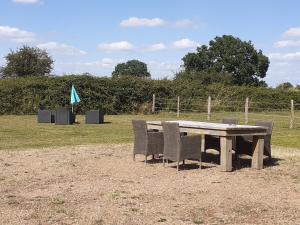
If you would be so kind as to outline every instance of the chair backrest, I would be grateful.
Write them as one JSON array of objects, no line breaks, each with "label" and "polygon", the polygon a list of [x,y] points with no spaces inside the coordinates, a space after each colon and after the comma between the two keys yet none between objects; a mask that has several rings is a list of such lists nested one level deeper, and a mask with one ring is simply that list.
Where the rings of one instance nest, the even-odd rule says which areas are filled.
[{"label": "chair backrest", "polygon": [[223,118],[222,121],[223,124],[238,124],[238,120],[233,118]]},{"label": "chair backrest", "polygon": [[163,122],[162,124],[164,136],[164,157],[176,161],[178,160],[181,146],[181,142],[179,126],[178,123]]},{"label": "chair backrest", "polygon": [[146,121],[144,120],[132,120],[132,123],[134,135],[134,151],[137,152],[146,151],[146,148],[148,143],[147,126]]},{"label": "chair backrest", "polygon": [[271,121],[258,121],[260,122],[256,122],[255,125],[259,126],[263,126],[268,128],[267,133],[267,134],[264,139],[264,149],[265,153],[268,153],[270,157],[271,155],[271,138],[273,127],[273,122]]},{"label": "chair backrest", "polygon": [[263,126],[268,128],[267,132],[269,136],[270,135],[272,134],[273,126],[273,122],[271,121],[259,121],[254,124],[258,126]]}]

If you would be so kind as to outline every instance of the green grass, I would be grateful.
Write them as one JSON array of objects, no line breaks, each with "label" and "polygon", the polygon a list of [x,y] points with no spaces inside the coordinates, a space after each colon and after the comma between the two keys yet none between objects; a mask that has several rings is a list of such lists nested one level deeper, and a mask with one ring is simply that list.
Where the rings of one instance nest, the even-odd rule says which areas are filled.
[{"label": "green grass", "polygon": [[[101,125],[88,125],[84,124],[84,116],[78,116],[77,120],[79,124],[68,126],[59,126],[51,124],[38,124],[36,121],[36,116],[15,116],[11,115],[7,116],[0,116],[0,150],[9,149],[21,149],[79,145],[85,144],[112,143],[128,143],[132,142],[133,138],[131,123],[131,119],[164,120],[177,119],[175,113],[162,113],[157,115],[123,115],[105,116],[106,123]],[[266,119],[270,120],[274,120],[275,124],[272,140],[273,145],[287,147],[300,148],[300,119],[296,119],[296,129],[289,129],[289,118],[283,116],[288,116],[288,113],[281,112],[264,113],[249,114],[250,123],[253,123],[255,119],[260,120]],[[188,113],[181,114],[179,119],[205,121],[207,117],[205,113]],[[214,113],[212,116],[212,121],[219,121],[224,117],[237,117],[242,122],[244,119],[242,113]],[[300,115],[296,114],[299,118]]]}]

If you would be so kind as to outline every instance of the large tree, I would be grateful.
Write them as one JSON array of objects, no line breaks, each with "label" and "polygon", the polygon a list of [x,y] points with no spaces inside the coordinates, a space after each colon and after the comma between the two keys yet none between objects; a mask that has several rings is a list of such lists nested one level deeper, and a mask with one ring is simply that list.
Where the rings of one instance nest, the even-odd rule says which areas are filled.
[{"label": "large tree", "polygon": [[261,79],[265,77],[269,66],[269,58],[263,54],[261,50],[256,50],[251,42],[252,41],[243,41],[230,35],[224,35],[221,37],[217,37],[209,42],[209,46],[203,45],[197,48],[196,53],[189,53],[183,57],[183,65],[186,73],[195,72],[204,72],[212,75],[218,73],[226,75],[226,76],[231,75],[231,83],[237,85],[253,85],[257,86],[266,84]]},{"label": "large tree", "polygon": [[280,84],[275,88],[285,90],[293,89],[295,87],[289,82],[285,82]]},{"label": "large tree", "polygon": [[24,46],[15,51],[11,50],[11,51],[5,58],[7,62],[6,66],[3,67],[1,72],[3,77],[16,77],[37,76],[43,76],[47,75],[51,72],[53,63],[52,59],[45,50],[42,50],[38,48],[32,47]]},{"label": "large tree", "polygon": [[115,69],[112,73],[112,77],[132,76],[135,77],[149,77],[151,76],[147,69],[147,64],[138,60],[130,60],[125,63],[121,63],[117,65],[116,65]]}]

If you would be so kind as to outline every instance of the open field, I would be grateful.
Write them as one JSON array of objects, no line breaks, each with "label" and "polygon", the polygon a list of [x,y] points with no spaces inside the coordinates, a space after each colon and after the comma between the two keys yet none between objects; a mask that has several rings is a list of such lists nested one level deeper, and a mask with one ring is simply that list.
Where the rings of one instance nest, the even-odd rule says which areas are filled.
[{"label": "open field", "polygon": [[138,157],[136,162],[132,162],[132,144],[96,145],[54,148],[48,148],[41,151],[37,149],[18,151],[0,151],[0,223],[5,225],[36,224],[48,225],[53,224],[59,225],[74,224],[90,225],[111,224],[124,224],[128,225],[143,224],[261,224],[295,225],[300,223],[300,152],[283,148],[274,148],[274,161],[264,169],[259,171],[244,167],[249,163],[246,159],[242,159],[242,166],[230,173],[220,172],[217,167],[218,155],[209,154],[203,164],[203,169],[199,170],[197,164],[188,161],[184,169],[178,172],[171,164],[164,169],[160,160],[153,161],[145,165],[142,157]]},{"label": "open field", "polygon": [[[83,116],[78,117],[78,124],[70,126],[59,126],[36,123],[36,116],[0,116],[0,224],[13,225],[26,224],[39,224],[43,225],[54,224],[82,224],[86,225],[117,224],[131,225],[142,224],[300,224],[300,148],[300,128],[288,129],[289,122],[281,113],[251,114],[250,121],[271,118],[276,122],[273,138],[273,161],[260,171],[249,169],[250,159],[242,158],[239,166],[235,163],[235,170],[229,174],[218,170],[219,156],[212,151],[206,156],[201,171],[197,165],[189,161],[179,173],[171,164],[164,169],[160,159],[150,161],[149,165],[144,164],[143,157],[138,157],[136,162],[132,162],[132,132],[131,119],[162,120],[177,119],[174,113],[164,113],[156,115],[128,115],[106,116],[104,125],[85,125]],[[243,114],[215,113],[211,119],[218,122],[224,117],[237,117],[243,122]],[[181,114],[180,119],[206,121],[206,114]]]},{"label": "open field", "polygon": [[[58,126],[46,124],[37,124],[35,115],[29,116],[0,116],[0,150],[9,149],[15,150],[16,149],[39,148],[59,146],[70,146],[86,144],[99,144],[128,143],[132,142],[133,137],[131,123],[131,119],[162,120],[177,119],[175,113],[163,113],[156,115],[123,115],[105,116],[106,123],[102,125],[84,125],[84,116],[78,116],[77,120],[79,123],[72,126]],[[273,120],[275,124],[272,140],[272,145],[300,149],[300,119],[296,119],[295,123],[296,129],[289,129],[289,120],[287,112],[281,112],[275,113],[270,112],[266,113],[258,113],[248,115],[251,123],[255,120]],[[214,113],[212,116],[212,121],[220,121],[224,117],[237,117],[242,123],[244,120],[243,113]],[[179,119],[206,121],[207,117],[205,113],[188,113],[181,114]],[[300,117],[300,113],[298,111],[296,116]]]}]

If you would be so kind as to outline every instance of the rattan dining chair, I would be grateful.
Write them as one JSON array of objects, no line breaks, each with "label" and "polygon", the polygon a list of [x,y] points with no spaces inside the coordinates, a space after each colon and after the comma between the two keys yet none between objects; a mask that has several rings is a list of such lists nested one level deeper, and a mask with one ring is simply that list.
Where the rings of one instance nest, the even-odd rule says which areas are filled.
[{"label": "rattan dining chair", "polygon": [[[213,149],[219,151],[220,151],[221,146],[220,145],[220,137],[216,136],[209,135],[205,135],[204,152],[206,152],[206,149]],[[238,120],[233,118],[223,118],[222,121],[223,124],[238,124]],[[234,150],[235,148],[235,139],[233,139],[233,143],[232,144]]]},{"label": "rattan dining chair", "polygon": [[[253,154],[254,147],[253,144],[253,136],[244,136],[242,137],[237,137],[236,140],[236,154],[239,155],[243,154],[252,156]],[[264,155],[269,157],[270,161],[271,159],[271,139],[273,127],[273,122],[271,121],[259,121],[261,122],[256,122],[255,125],[260,126],[268,127],[267,134],[264,139]]]},{"label": "rattan dining chair", "polygon": [[185,159],[195,160],[199,160],[199,167],[201,170],[201,136],[197,135],[187,136],[181,135],[178,123],[163,122],[162,125],[163,126],[164,142],[163,164],[165,167],[165,160],[169,160],[177,162],[177,170],[179,170],[179,162],[182,161],[184,162]]},{"label": "rattan dining chair", "polygon": [[135,155],[137,154],[141,154],[145,156],[145,163],[147,163],[147,156],[151,155],[153,156],[159,154],[163,154],[164,146],[164,140],[163,133],[159,131],[153,130],[149,130],[147,129],[147,125],[145,120],[132,120],[133,129],[134,135],[134,143],[133,156],[133,160],[135,160]]}]

